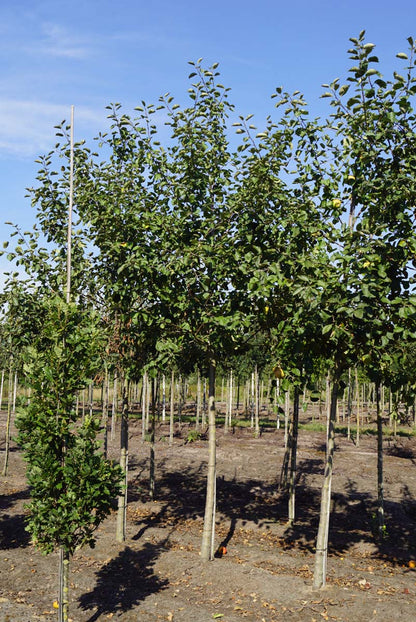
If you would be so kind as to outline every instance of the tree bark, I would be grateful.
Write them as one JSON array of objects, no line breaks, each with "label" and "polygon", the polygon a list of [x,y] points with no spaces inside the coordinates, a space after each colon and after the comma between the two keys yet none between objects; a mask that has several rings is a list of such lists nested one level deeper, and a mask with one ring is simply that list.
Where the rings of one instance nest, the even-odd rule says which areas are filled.
[{"label": "tree bark", "polygon": [[3,391],[4,381],[5,370],[3,368],[1,376],[0,393],[0,410],[2,410],[3,395]]},{"label": "tree bark", "polygon": [[4,461],[2,473],[3,477],[7,475],[10,450],[10,434],[11,422],[13,407],[13,383],[12,364],[11,361],[9,366],[8,387],[8,395],[7,418],[6,425],[5,448]]},{"label": "tree bark", "polygon": [[257,366],[256,365],[254,377],[255,377],[255,397],[254,395],[255,403],[255,438],[259,438],[260,434],[259,410],[259,379]]},{"label": "tree bark", "polygon": [[328,430],[326,460],[323,485],[321,495],[321,499],[320,518],[317,539],[313,583],[313,588],[324,588],[326,584],[326,579],[327,557],[330,514],[331,493],[334,451],[335,449],[335,423],[337,407],[338,377],[334,382],[332,388],[330,411],[328,426]]},{"label": "tree bark", "polygon": [[294,392],[294,402],[292,424],[292,431],[290,437],[290,461],[289,484],[288,515],[288,521],[290,525],[293,525],[295,521],[295,494],[296,474],[297,452],[298,431],[299,413],[299,387],[295,385]]},{"label": "tree bark", "polygon": [[284,420],[284,445],[285,449],[287,449],[288,443],[288,435],[289,421],[290,401],[290,397],[288,389],[285,393],[285,399]]},{"label": "tree bark", "polygon": [[121,494],[118,498],[118,507],[116,531],[116,540],[119,542],[124,542],[126,538],[126,521],[127,501],[128,467],[128,388],[125,381],[123,388],[123,405],[121,417],[120,432],[120,465],[124,474],[124,488]]},{"label": "tree bark", "polygon": [[200,425],[201,403],[201,380],[200,371],[198,368],[197,373],[197,379],[196,400],[196,414],[195,429],[199,431]]},{"label": "tree bark", "polygon": [[58,613],[58,618],[59,622],[68,622],[69,606],[69,569],[70,557],[69,552],[64,549],[64,547],[60,547],[59,554],[59,587],[58,606],[59,604]]},{"label": "tree bark", "polygon": [[151,422],[150,445],[150,454],[149,477],[149,489],[150,499],[154,501],[155,491],[155,428],[156,394],[155,380],[156,379],[152,378],[151,389]]},{"label": "tree bark", "polygon": [[356,396],[356,444],[357,448],[359,446],[360,438],[360,388],[358,380],[358,376],[357,367],[355,370]]},{"label": "tree bark", "polygon": [[208,413],[209,437],[209,449],[205,508],[204,521],[201,550],[201,558],[205,561],[209,561],[213,559],[214,555],[215,522],[216,473],[216,419],[215,396],[215,374],[216,368],[214,360],[210,360],[209,369]]},{"label": "tree bark", "polygon": [[115,371],[114,376],[113,387],[112,406],[111,429],[111,439],[114,440],[116,423],[117,405],[117,374]]},{"label": "tree bark", "polygon": [[174,427],[174,379],[175,381],[174,371],[171,372],[170,396],[170,408],[169,431],[169,444],[171,447],[173,443]]},{"label": "tree bark", "polygon": [[166,381],[165,374],[163,374],[162,377],[162,422],[164,423],[166,419]]},{"label": "tree bark", "polygon": [[378,381],[375,388],[376,394],[377,424],[377,487],[378,493],[377,516],[378,536],[380,539],[384,537],[385,524],[384,501],[384,486],[383,463],[383,423],[382,412],[380,406],[380,384]]}]

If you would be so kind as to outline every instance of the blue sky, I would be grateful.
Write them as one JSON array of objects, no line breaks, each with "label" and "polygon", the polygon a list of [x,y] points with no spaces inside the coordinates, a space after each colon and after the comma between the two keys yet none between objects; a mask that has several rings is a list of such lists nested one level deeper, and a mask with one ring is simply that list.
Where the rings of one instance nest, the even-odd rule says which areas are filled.
[{"label": "blue sky", "polygon": [[[71,104],[75,106],[75,139],[89,139],[107,127],[105,106],[112,102],[120,102],[128,114],[142,99],[151,104],[168,91],[180,102],[185,102],[190,68],[187,62],[202,57],[207,65],[218,62],[223,84],[231,88],[231,99],[236,107],[235,115],[253,113],[260,131],[266,115],[275,114],[270,96],[279,85],[290,91],[298,89],[306,95],[313,116],[325,112],[325,100],[320,100],[321,84],[346,75],[350,63],[347,53],[350,38],[365,28],[368,42],[375,43],[381,70],[386,76],[401,64],[394,54],[406,50],[408,36],[416,37],[416,3],[412,0],[395,3],[390,0],[256,0],[212,0],[205,2],[182,0],[116,0],[13,0],[0,0],[0,203],[0,243],[8,238],[11,229],[3,223],[10,220],[27,229],[34,223],[34,211],[24,189],[34,184],[37,170],[36,157],[49,151],[54,145],[54,125],[69,117]],[[0,261],[0,272],[9,269],[4,256]]]}]

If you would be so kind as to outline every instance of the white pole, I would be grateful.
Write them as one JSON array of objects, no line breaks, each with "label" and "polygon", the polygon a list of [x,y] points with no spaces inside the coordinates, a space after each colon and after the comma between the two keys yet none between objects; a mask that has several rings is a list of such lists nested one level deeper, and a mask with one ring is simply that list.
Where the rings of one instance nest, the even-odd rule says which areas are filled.
[{"label": "white pole", "polygon": [[4,381],[4,378],[5,372],[3,368],[1,376],[0,396],[0,411],[2,408],[3,390]]}]

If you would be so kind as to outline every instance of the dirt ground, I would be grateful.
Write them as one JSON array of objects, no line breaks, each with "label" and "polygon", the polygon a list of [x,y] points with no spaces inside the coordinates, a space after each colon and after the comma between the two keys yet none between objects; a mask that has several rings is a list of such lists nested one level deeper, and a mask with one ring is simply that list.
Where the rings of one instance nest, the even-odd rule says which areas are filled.
[{"label": "dirt ground", "polygon": [[[299,621],[412,621],[416,619],[416,569],[411,561],[416,558],[416,437],[385,441],[385,484],[387,539],[380,546],[373,537],[376,484],[376,436],[362,435],[359,445],[338,434],[334,466],[332,513],[326,589],[311,590],[325,446],[323,433],[301,431],[299,439],[297,499],[298,520],[294,529],[287,526],[287,499],[278,487],[284,451],[283,430],[270,427],[256,440],[251,429],[238,429],[225,435],[218,429],[217,456],[218,464],[216,546],[226,544],[227,554],[203,564],[200,555],[208,441],[185,442],[188,430],[185,425],[169,447],[167,427],[158,427],[156,449],[157,480],[155,501],[148,500],[149,444],[142,440],[138,421],[130,425],[128,536],[124,544],[115,543],[115,513],[98,529],[96,549],[80,549],[71,562],[70,618],[75,622],[103,620],[188,622]],[[57,620],[53,603],[57,597],[57,555],[43,556],[33,547],[24,529],[25,505],[29,499],[21,453],[13,444],[8,477],[0,477],[0,621],[24,622]],[[4,412],[0,432],[0,449],[4,449]],[[119,439],[109,448],[115,457]]]}]

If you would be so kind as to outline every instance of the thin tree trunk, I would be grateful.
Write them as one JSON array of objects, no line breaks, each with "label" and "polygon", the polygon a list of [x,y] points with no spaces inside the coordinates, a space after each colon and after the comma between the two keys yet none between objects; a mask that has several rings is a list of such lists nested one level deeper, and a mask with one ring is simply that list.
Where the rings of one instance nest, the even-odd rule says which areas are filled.
[{"label": "thin tree trunk", "polygon": [[143,375],[142,380],[142,440],[144,443],[146,431],[146,423],[147,401],[147,373],[146,371]]},{"label": "thin tree trunk", "polygon": [[174,427],[174,382],[175,378],[174,371],[171,372],[170,396],[170,410],[169,433],[169,444],[171,447],[173,443]]},{"label": "thin tree trunk", "polygon": [[85,393],[85,389],[83,389],[82,394],[82,423],[84,423],[85,419],[86,402]]},{"label": "thin tree trunk", "polygon": [[356,393],[356,444],[357,448],[359,446],[360,438],[360,389],[358,381],[358,373],[356,368],[355,370]]},{"label": "thin tree trunk", "polygon": [[377,515],[378,535],[380,539],[384,537],[385,524],[384,501],[384,487],[383,464],[383,419],[380,404],[380,385],[377,381],[375,389],[376,395],[377,425],[377,484],[378,496]]},{"label": "thin tree trunk", "polygon": [[124,488],[118,498],[118,507],[116,531],[116,540],[119,542],[124,542],[126,538],[126,523],[127,501],[128,467],[128,388],[126,380],[123,387],[123,404],[121,417],[120,434],[120,465],[124,474]]},{"label": "thin tree trunk", "polygon": [[3,393],[4,379],[5,374],[5,370],[3,368],[1,376],[0,395],[0,410],[2,410]]},{"label": "thin tree trunk", "polygon": [[290,461],[289,484],[288,515],[288,521],[290,525],[293,525],[295,521],[295,495],[296,473],[297,451],[298,432],[299,410],[299,387],[295,385],[294,392],[294,400],[292,424],[292,431],[290,437],[291,440],[290,445]]},{"label": "thin tree trunk", "polygon": [[166,381],[165,374],[163,374],[162,377],[162,422],[164,423],[166,419]]},{"label": "thin tree trunk", "polygon": [[196,415],[195,426],[196,430],[199,430],[200,425],[201,403],[201,380],[200,371],[201,370],[197,369],[197,378],[196,399]]},{"label": "thin tree trunk", "polygon": [[94,390],[94,385],[92,381],[89,388],[90,393],[89,400],[89,414],[91,418],[93,414],[93,408]]},{"label": "thin tree trunk", "polygon": [[351,418],[352,404],[353,386],[353,382],[351,373],[351,369],[349,367],[348,374],[348,386],[347,409],[347,437],[349,441],[351,437]]},{"label": "thin tree trunk", "polygon": [[107,459],[108,445],[108,415],[109,407],[108,409],[109,401],[109,382],[108,369],[106,364],[105,369],[105,375],[103,383],[102,400],[102,423],[104,436],[103,449],[103,453],[104,459]]},{"label": "thin tree trunk", "polygon": [[62,547],[60,547],[59,554],[59,591],[58,602],[59,606],[58,611],[58,618],[59,622],[68,622],[69,606],[69,574],[70,554]]},{"label": "thin tree trunk", "polygon": [[3,476],[7,476],[10,450],[10,435],[11,423],[13,408],[13,383],[12,364],[10,359],[9,369],[8,384],[8,394],[7,417],[6,425],[5,448],[4,461],[2,473]]},{"label": "thin tree trunk", "polygon": [[284,423],[284,445],[285,449],[287,448],[288,444],[288,429],[290,405],[290,398],[289,391],[288,389],[285,393],[285,402]]},{"label": "thin tree trunk", "polygon": [[[329,429],[329,423],[331,415],[331,394],[330,379],[329,375],[327,375],[326,382],[326,419],[327,427],[326,434],[327,432],[327,437],[328,439]],[[335,416],[336,418],[336,414],[335,412]]]},{"label": "thin tree trunk", "polygon": [[229,403],[229,427],[231,427],[232,418],[233,404],[233,399],[234,383],[233,372],[231,369],[230,374],[230,382]]},{"label": "thin tree trunk", "polygon": [[225,401],[224,405],[225,407],[224,428],[224,434],[228,433],[229,411],[229,404],[230,400],[229,396],[230,392],[230,377],[227,377],[226,389],[225,394]]},{"label": "thin tree trunk", "polygon": [[274,392],[274,399],[273,408],[274,412],[276,415],[276,429],[280,429],[280,420],[279,407],[280,385],[280,380],[276,378],[276,386]]},{"label": "thin tree trunk", "polygon": [[149,487],[150,499],[153,500],[155,493],[155,419],[156,401],[155,380],[156,379],[152,378],[151,389],[151,424],[150,447],[150,457],[149,480]]},{"label": "thin tree trunk", "polygon": [[255,376],[254,371],[251,376],[251,385],[250,402],[251,422],[251,427],[253,430],[254,426],[254,421],[255,401]]},{"label": "thin tree trunk", "polygon": [[255,397],[254,395],[255,403],[255,438],[258,438],[260,435],[259,411],[259,379],[257,367],[256,365],[254,377],[255,375]]},{"label": "thin tree trunk", "polygon": [[216,475],[216,418],[215,395],[215,374],[216,368],[214,360],[211,360],[209,367],[209,386],[208,399],[209,449],[207,479],[206,498],[203,531],[201,549],[201,556],[202,560],[207,561],[212,560],[214,556],[215,518]]},{"label": "thin tree trunk", "polygon": [[204,428],[206,425],[206,397],[207,393],[206,386],[206,378],[204,378],[203,385],[203,399],[202,418],[202,427]]},{"label": "thin tree trunk", "polygon": [[323,588],[326,584],[327,554],[328,550],[328,540],[330,516],[331,493],[333,466],[333,462],[335,446],[335,422],[337,410],[338,377],[334,382],[332,388],[330,411],[328,426],[328,430],[326,460],[321,497],[320,518],[317,538],[313,584],[313,588]]},{"label": "thin tree trunk", "polygon": [[112,406],[111,429],[111,439],[114,440],[115,434],[116,421],[117,407],[117,376],[116,371],[114,375],[113,387]]}]

